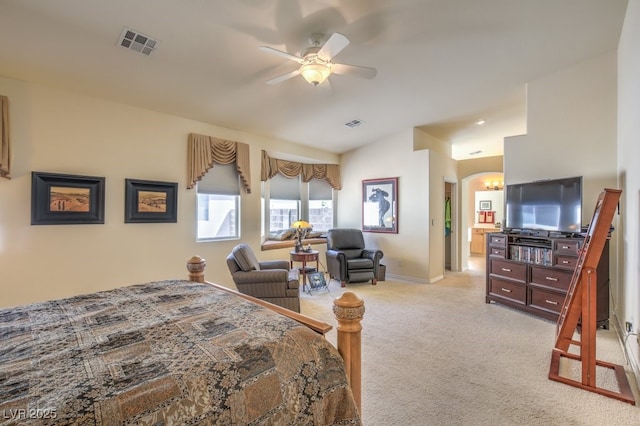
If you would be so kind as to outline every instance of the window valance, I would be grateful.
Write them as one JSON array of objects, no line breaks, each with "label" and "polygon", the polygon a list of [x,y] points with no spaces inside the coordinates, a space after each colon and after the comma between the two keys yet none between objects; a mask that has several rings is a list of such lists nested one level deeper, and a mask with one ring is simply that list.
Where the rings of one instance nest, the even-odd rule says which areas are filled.
[{"label": "window valance", "polygon": [[339,190],[342,188],[341,183],[341,178],[339,165],[333,164],[310,164],[271,158],[263,149],[262,153],[261,170],[261,181],[266,181],[279,173],[289,178],[292,178],[301,175],[304,182],[308,182],[312,179],[325,179],[334,189]]},{"label": "window valance", "polygon": [[0,96],[0,177],[10,179],[10,174],[11,170],[10,166],[11,154],[9,132],[9,105],[8,97],[4,96]]},{"label": "window valance", "polygon": [[188,139],[188,181],[187,188],[190,189],[200,180],[215,163],[222,164],[230,164],[234,162],[243,187],[247,193],[251,193],[250,161],[249,154],[249,145],[244,143],[219,139],[214,137],[196,134],[191,133]]}]

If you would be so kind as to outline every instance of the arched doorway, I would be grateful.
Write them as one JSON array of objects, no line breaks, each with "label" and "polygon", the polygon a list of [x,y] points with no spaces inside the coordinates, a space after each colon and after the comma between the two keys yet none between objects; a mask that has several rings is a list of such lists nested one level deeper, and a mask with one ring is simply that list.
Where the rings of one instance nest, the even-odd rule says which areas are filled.
[{"label": "arched doorway", "polygon": [[[484,248],[484,244],[477,239],[484,238],[482,228],[486,228],[487,232],[501,226],[504,216],[504,174],[499,171],[486,171],[462,178],[462,184],[460,230],[461,234],[461,270],[468,270],[471,266],[484,268],[484,261],[477,261],[476,257],[484,258],[483,251],[472,253],[471,246],[475,230],[476,234],[474,242],[476,246]],[[480,212],[493,212],[490,216]],[[469,261],[473,257],[474,263]]]}]

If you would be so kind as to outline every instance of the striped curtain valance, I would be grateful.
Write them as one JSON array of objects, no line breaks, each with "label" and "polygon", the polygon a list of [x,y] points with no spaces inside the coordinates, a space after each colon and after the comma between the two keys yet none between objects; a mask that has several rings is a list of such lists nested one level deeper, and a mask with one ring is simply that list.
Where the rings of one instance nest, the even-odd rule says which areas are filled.
[{"label": "striped curtain valance", "polygon": [[190,189],[216,164],[227,164],[236,163],[236,167],[242,186],[246,193],[251,193],[250,158],[249,157],[249,145],[244,143],[220,139],[214,137],[191,133],[188,139],[188,181],[187,188]]},{"label": "striped curtain valance", "polygon": [[325,179],[333,189],[339,190],[342,188],[340,170],[339,165],[333,164],[310,164],[272,158],[263,149],[261,163],[261,181],[266,181],[279,173],[286,177],[291,178],[301,175],[304,182],[308,182],[312,179]]}]

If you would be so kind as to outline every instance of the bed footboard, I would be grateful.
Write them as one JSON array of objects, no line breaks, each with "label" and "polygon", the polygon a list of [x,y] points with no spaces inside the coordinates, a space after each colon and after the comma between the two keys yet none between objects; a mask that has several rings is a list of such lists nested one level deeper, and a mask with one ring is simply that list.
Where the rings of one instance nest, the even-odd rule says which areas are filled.
[{"label": "bed footboard", "polygon": [[[364,301],[353,292],[347,291],[334,300],[333,311],[338,323],[337,330],[337,348],[344,361],[347,375],[357,407],[361,415],[361,325],[361,321],[365,312]],[[204,272],[206,267],[206,260],[198,256],[194,256],[187,262],[188,276],[189,281],[205,283],[227,292],[232,293],[293,319],[299,322],[315,331],[324,335],[333,328],[330,324],[270,303],[217,284],[206,281]]]}]

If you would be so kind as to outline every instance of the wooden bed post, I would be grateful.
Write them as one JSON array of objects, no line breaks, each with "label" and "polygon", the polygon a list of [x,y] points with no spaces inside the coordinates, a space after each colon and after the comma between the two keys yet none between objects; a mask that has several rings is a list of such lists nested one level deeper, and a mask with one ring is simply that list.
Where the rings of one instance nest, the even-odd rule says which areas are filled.
[{"label": "wooden bed post", "polygon": [[199,256],[195,255],[187,262],[188,280],[191,281],[203,283],[205,282],[204,275],[204,271],[206,267],[206,260]]},{"label": "wooden bed post", "polygon": [[361,321],[365,312],[364,301],[352,292],[346,291],[340,297],[335,299],[333,309],[335,315],[338,322],[337,331],[337,343],[338,351],[344,360],[346,371],[356,404],[362,417],[361,400]]}]

